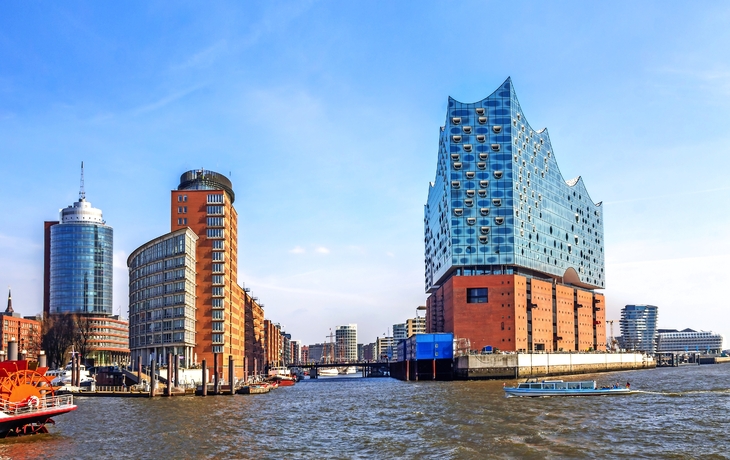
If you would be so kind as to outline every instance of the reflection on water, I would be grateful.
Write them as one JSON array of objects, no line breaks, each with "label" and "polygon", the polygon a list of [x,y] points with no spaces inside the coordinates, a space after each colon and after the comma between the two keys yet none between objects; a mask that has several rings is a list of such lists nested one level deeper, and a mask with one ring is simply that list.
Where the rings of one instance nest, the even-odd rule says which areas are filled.
[{"label": "reflection on water", "polygon": [[440,459],[523,458],[694,458],[714,455],[724,459],[729,450],[730,422],[727,416],[730,405],[730,365],[708,365],[569,377],[574,380],[591,378],[602,384],[630,381],[633,389],[646,391],[632,396],[614,397],[504,398],[501,381],[459,382],[402,382],[388,378],[364,379],[354,376],[309,380],[264,395],[138,399],[100,398],[77,398],[78,411],[59,417],[48,435],[0,441],[0,458],[200,458],[436,458]]}]

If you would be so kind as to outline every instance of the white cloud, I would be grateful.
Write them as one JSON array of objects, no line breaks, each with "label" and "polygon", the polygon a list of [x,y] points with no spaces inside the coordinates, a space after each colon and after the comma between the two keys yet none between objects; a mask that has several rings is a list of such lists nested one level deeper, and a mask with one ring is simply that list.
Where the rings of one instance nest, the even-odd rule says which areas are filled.
[{"label": "white cloud", "polygon": [[330,252],[330,250],[328,248],[324,247],[318,247],[316,250],[316,252],[323,254],[329,254]]},{"label": "white cloud", "polygon": [[387,256],[392,258],[396,256],[391,252],[386,252],[386,254]]},{"label": "white cloud", "polygon": [[132,111],[135,115],[138,115],[147,112],[156,110],[176,101],[207,85],[205,84],[200,84],[185,89],[164,97],[156,101],[137,108]]},{"label": "white cloud", "polygon": [[224,39],[215,43],[207,48],[192,55],[183,63],[179,65],[173,66],[173,70],[182,70],[197,67],[207,67],[213,64],[217,59],[220,56],[224,53],[227,47],[227,41]]},{"label": "white cloud", "polygon": [[289,253],[296,254],[301,254],[306,252],[305,249],[299,246],[296,246],[296,247],[290,250],[289,249]]}]

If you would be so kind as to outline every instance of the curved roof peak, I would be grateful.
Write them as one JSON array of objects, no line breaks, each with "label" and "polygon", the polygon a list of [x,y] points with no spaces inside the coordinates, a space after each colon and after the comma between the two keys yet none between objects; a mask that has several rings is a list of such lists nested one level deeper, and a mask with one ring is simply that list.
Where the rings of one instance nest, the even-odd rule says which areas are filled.
[{"label": "curved roof peak", "polygon": [[566,183],[569,187],[573,187],[578,184],[579,180],[580,182],[582,178],[581,176],[577,176],[577,177],[565,181]]},{"label": "curved roof peak", "polygon": [[510,96],[514,91],[512,82],[511,77],[507,77],[507,79],[494,91],[489,95],[477,101],[469,103],[465,103],[454,98],[449,95],[449,101],[451,101],[462,104],[476,104],[488,99],[496,93],[506,91],[504,90],[510,91]]}]

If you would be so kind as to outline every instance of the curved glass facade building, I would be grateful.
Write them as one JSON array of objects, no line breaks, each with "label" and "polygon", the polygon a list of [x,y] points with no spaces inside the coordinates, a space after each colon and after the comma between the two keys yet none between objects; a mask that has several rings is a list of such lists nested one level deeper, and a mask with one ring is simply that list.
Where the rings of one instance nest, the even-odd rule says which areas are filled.
[{"label": "curved glass facade building", "polygon": [[198,237],[193,231],[186,227],[157,238],[141,246],[131,253],[127,262],[129,269],[129,297],[130,327],[129,344],[132,362],[137,362],[138,356],[143,364],[148,364],[158,356],[165,357],[169,352],[183,357],[182,367],[189,367],[193,364],[196,341],[195,323],[196,307],[196,245]]},{"label": "curved glass facade building", "polygon": [[462,103],[449,97],[446,122],[440,133],[436,178],[430,185],[424,218],[425,236],[425,285],[427,293],[456,271],[462,275],[499,274],[522,274],[554,279],[589,289],[605,287],[602,205],[592,201],[580,177],[566,181],[559,170],[547,129],[535,130],[528,122],[517,99],[512,83],[509,77],[497,90],[483,100],[473,103]]},{"label": "curved glass facade building", "polygon": [[113,229],[105,224],[101,210],[94,208],[82,197],[71,206],[60,211],[60,222],[48,227],[50,231],[49,288],[48,292],[49,310],[51,314],[64,313],[106,315],[113,315],[112,294],[113,284]]},{"label": "curved glass facade building", "polygon": [[435,181],[430,183],[424,214],[424,280],[427,299],[427,333],[450,332],[461,339],[468,339],[472,351],[486,346],[513,351],[588,351],[605,349],[605,312],[603,295],[592,290],[605,288],[603,225],[602,206],[591,199],[581,178],[565,180],[559,169],[547,129],[534,128],[529,124],[508,77],[490,96],[473,103],[463,103],[449,97],[446,120],[440,130]]},{"label": "curved glass facade building", "polygon": [[622,309],[620,322],[621,338],[620,343],[623,349],[641,351],[652,354],[656,352],[658,309],[656,306],[646,305],[627,305]]}]

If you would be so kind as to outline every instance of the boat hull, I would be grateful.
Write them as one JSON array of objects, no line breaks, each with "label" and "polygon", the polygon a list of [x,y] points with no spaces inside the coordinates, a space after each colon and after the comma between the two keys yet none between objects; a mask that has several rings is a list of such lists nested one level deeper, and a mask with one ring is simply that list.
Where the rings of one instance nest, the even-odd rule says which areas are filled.
[{"label": "boat hull", "polygon": [[632,394],[637,392],[629,389],[622,388],[600,389],[577,389],[573,390],[557,389],[530,389],[508,388],[504,388],[505,394],[508,397],[541,397],[564,396],[615,396]]}]

